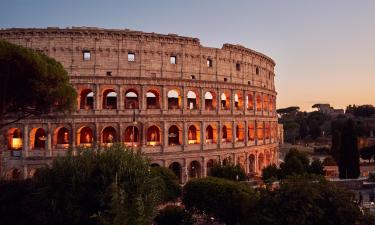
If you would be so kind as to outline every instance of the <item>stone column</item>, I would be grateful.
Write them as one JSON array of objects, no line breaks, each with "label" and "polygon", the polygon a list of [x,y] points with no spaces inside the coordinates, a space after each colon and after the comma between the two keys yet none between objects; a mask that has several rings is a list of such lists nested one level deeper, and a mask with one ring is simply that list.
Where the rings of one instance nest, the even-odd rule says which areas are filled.
[{"label": "stone column", "polygon": [[102,109],[101,105],[102,101],[101,101],[102,99],[101,98],[100,85],[98,84],[96,84],[95,99],[94,98],[95,106],[97,106],[93,108],[96,110],[98,110]]},{"label": "stone column", "polygon": [[258,145],[258,129],[257,131],[258,121],[256,120],[254,120],[254,135],[255,133],[254,144],[257,145]]},{"label": "stone column", "polygon": [[207,165],[206,158],[202,157],[202,176],[200,177],[206,177],[207,175]]},{"label": "stone column", "polygon": [[243,105],[242,103],[243,114],[246,115],[247,111],[248,99],[247,101],[248,97],[247,99],[247,93],[244,89],[244,91],[242,91],[242,101]]},{"label": "stone column", "polygon": [[71,129],[70,134],[71,140],[70,138],[72,148],[74,149],[76,148],[77,140],[76,135],[77,137],[76,124],[73,122],[71,125]]},{"label": "stone column", "polygon": [[23,128],[23,157],[28,157],[29,155],[29,128],[28,124],[25,124]]},{"label": "stone column", "polygon": [[162,151],[163,153],[165,149],[168,145],[168,131],[167,124],[164,120],[162,123],[162,136],[163,134],[162,139]]},{"label": "stone column", "polygon": [[248,136],[249,132],[248,127],[248,122],[246,119],[244,122],[244,132],[245,130],[244,135],[244,141],[246,147],[248,144]]},{"label": "stone column", "polygon": [[201,134],[200,139],[201,139],[200,141],[201,145],[199,146],[201,146],[201,150],[203,150],[205,145],[205,134],[206,136],[205,131],[205,124],[202,120],[201,124],[201,128],[200,126],[201,133],[200,131]]},{"label": "stone column", "polygon": [[122,85],[118,85],[118,91],[119,89],[118,93],[119,91],[118,95],[117,108],[119,110],[123,110],[125,108],[124,105],[124,99],[125,95],[124,92],[123,87]]},{"label": "stone column", "polygon": [[244,160],[245,164],[244,167],[246,168],[244,168],[246,176],[248,175],[249,171],[249,153],[247,152],[245,152],[245,162]]},{"label": "stone column", "polygon": [[181,108],[183,112],[186,111],[187,107],[187,100],[186,91],[186,87],[184,86],[183,85],[181,97],[182,99],[182,104]]},{"label": "stone column", "polygon": [[94,131],[95,139],[95,143],[96,147],[99,147],[101,144],[101,134],[100,127],[99,123],[95,123],[95,133]]},{"label": "stone column", "polygon": [[233,149],[235,147],[236,139],[236,125],[235,121],[232,121],[232,137]]},{"label": "stone column", "polygon": [[118,126],[118,137],[117,141],[120,143],[124,142],[123,141],[123,138],[122,140],[123,136],[124,128],[122,123],[118,123],[117,128]]},{"label": "stone column", "polygon": [[221,90],[219,87],[217,90],[217,96],[216,94],[217,100],[216,98],[217,102],[217,106],[216,108],[217,110],[217,114],[220,114],[221,110]]},{"label": "stone column", "polygon": [[189,174],[187,161],[188,160],[184,159],[184,162],[181,169],[182,170],[181,173],[182,182],[185,183],[187,183],[189,179],[188,173]]},{"label": "stone column", "polygon": [[231,112],[232,116],[235,111],[235,92],[234,90],[230,90],[231,97],[230,98],[230,102],[231,100],[230,104],[231,110],[230,108]]},{"label": "stone column", "polygon": [[202,87],[200,90],[200,103],[201,101],[200,105],[201,113],[205,110],[205,106],[204,91]]},{"label": "stone column", "polygon": [[162,88],[162,95],[160,99],[161,101],[161,108],[163,111],[167,111],[168,109],[168,100],[167,91],[168,91],[166,87],[164,85]]},{"label": "stone column", "polygon": [[146,102],[147,99],[146,96],[147,91],[145,86],[143,85],[141,85],[141,87],[140,92],[141,92],[139,96],[140,106],[139,105],[140,110],[146,110],[147,107]]},{"label": "stone column", "polygon": [[147,126],[146,124],[142,124],[141,129],[141,143],[142,147],[145,147],[146,145],[147,139],[146,141],[147,131],[146,128],[147,130]]},{"label": "stone column", "polygon": [[53,155],[52,150],[52,141],[51,134],[53,131],[52,132],[50,123],[48,123],[47,130],[47,139],[46,144],[47,156],[53,157],[51,156],[53,156],[52,153]]},{"label": "stone column", "polygon": [[217,136],[217,144],[219,150],[221,148],[222,138],[222,123],[220,119],[218,123]]}]

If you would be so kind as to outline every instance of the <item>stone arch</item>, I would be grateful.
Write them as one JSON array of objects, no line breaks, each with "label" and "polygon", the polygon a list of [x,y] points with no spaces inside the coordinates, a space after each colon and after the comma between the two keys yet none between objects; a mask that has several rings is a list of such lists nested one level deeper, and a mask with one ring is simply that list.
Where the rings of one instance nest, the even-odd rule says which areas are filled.
[{"label": "stone arch", "polygon": [[222,141],[223,143],[228,142],[232,142],[232,129],[230,125],[228,124],[224,124],[222,128]]},{"label": "stone arch", "polygon": [[77,131],[77,145],[84,147],[90,147],[93,145],[94,141],[94,134],[93,129],[88,126],[81,126]]},{"label": "stone arch", "polygon": [[187,109],[194,110],[199,108],[198,101],[199,103],[198,95],[196,91],[194,90],[189,90],[187,93]]},{"label": "stone arch", "polygon": [[190,180],[192,178],[199,178],[201,177],[201,173],[202,169],[201,164],[199,161],[195,160],[194,160],[190,162],[188,170],[189,172],[189,176]]},{"label": "stone arch", "polygon": [[248,93],[247,98],[247,109],[250,110],[254,110],[254,100],[253,95],[252,93]]},{"label": "stone arch", "polygon": [[113,145],[114,142],[115,144],[118,140],[117,139],[117,133],[116,129],[112,126],[108,126],[104,128],[101,133],[101,143],[106,145],[109,146]]},{"label": "stone arch", "polygon": [[258,93],[256,96],[256,111],[258,111],[258,112],[263,110],[262,107],[262,98],[260,94]]},{"label": "stone arch", "polygon": [[256,165],[255,163],[256,159],[254,154],[250,154],[249,157],[249,172],[250,174],[254,174],[256,171]]},{"label": "stone arch", "polygon": [[271,138],[271,131],[270,122],[266,122],[265,125],[265,137],[267,140]]},{"label": "stone arch", "polygon": [[159,167],[161,166],[157,163],[152,163],[151,162],[150,167]]},{"label": "stone arch", "polygon": [[179,109],[181,108],[181,104],[182,100],[180,92],[178,89],[172,89],[167,92],[168,103],[168,109]]},{"label": "stone arch", "polygon": [[254,121],[249,121],[248,124],[248,140],[251,141],[255,141],[255,130]]},{"label": "stone arch", "polygon": [[223,110],[229,110],[230,108],[230,93],[226,91],[225,91],[223,92],[222,92],[220,96],[221,108]]},{"label": "stone arch", "polygon": [[218,142],[217,141],[217,129],[215,125],[211,125],[211,124],[206,127],[205,140],[205,142],[209,144],[214,143]]},{"label": "stone arch", "polygon": [[215,92],[213,91],[207,91],[204,96],[205,104],[205,110],[215,110],[217,106],[217,97]]},{"label": "stone arch", "polygon": [[148,126],[147,133],[147,145],[152,146],[157,146],[161,144],[161,134],[159,126],[153,125],[149,127]]},{"label": "stone arch", "polygon": [[57,127],[54,131],[53,138],[53,145],[58,149],[65,149],[69,147],[69,144],[72,142],[70,141],[71,135],[70,130],[64,126],[59,126],[61,127]]},{"label": "stone arch", "polygon": [[209,159],[206,163],[206,174],[207,172],[206,176],[211,176],[211,171],[214,166],[216,162],[217,161],[213,159]]},{"label": "stone arch", "polygon": [[139,146],[140,142],[140,138],[139,129],[137,126],[132,125],[125,128],[124,136],[123,141],[124,139],[124,144],[127,146],[132,146],[134,147]]},{"label": "stone arch", "polygon": [[258,169],[260,173],[264,167],[264,157],[263,153],[260,153],[258,156]]},{"label": "stone arch", "polygon": [[30,149],[35,150],[45,150],[47,141],[47,133],[45,129],[41,127],[39,127],[31,129],[30,134]]},{"label": "stone arch", "polygon": [[80,109],[94,109],[94,92],[90,89],[82,89],[80,93]]},{"label": "stone arch", "polygon": [[268,111],[269,107],[269,99],[268,95],[263,95],[263,110]]},{"label": "stone arch", "polygon": [[21,129],[16,127],[11,127],[10,129],[9,127],[6,133],[7,147],[10,150],[21,150],[23,145],[23,133]]},{"label": "stone arch", "polygon": [[236,141],[240,142],[244,141],[245,133],[245,128],[243,123],[238,123],[236,126]]},{"label": "stone arch", "polygon": [[11,169],[7,171],[6,176],[5,176],[7,180],[19,180],[23,179],[22,172],[22,170],[18,168],[11,168]]},{"label": "stone arch", "polygon": [[113,89],[105,89],[103,92],[102,108],[105,109],[117,109],[117,92]]},{"label": "stone arch", "polygon": [[257,136],[257,140],[263,140],[264,136],[264,128],[263,123],[262,121],[258,121],[256,122],[257,126],[257,130],[256,132]]},{"label": "stone arch", "polygon": [[198,129],[196,125],[190,125],[188,128],[188,144],[199,144],[200,142],[200,132],[199,127]]},{"label": "stone arch", "polygon": [[170,168],[179,179],[180,183],[182,182],[182,168],[180,163],[178,162],[172,162],[169,166],[169,170]]},{"label": "stone arch", "polygon": [[160,109],[160,104],[161,106],[160,99],[160,93],[159,91],[154,89],[151,89],[146,92],[146,101],[147,109]]},{"label": "stone arch", "polygon": [[169,127],[168,132],[168,145],[181,145],[182,137],[182,132],[181,128],[176,125],[173,125]]},{"label": "stone arch", "polygon": [[134,89],[131,88],[131,89],[126,90],[125,95],[125,109],[139,109],[139,97],[138,92]]},{"label": "stone arch", "polygon": [[242,110],[243,108],[243,95],[240,91],[236,91],[238,92],[235,92],[234,99],[234,106],[236,110]]}]

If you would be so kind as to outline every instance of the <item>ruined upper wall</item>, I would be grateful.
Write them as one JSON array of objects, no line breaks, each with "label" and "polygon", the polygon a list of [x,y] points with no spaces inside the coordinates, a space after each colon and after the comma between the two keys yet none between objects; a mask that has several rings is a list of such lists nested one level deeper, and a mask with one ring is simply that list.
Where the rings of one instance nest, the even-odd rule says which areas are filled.
[{"label": "ruined upper wall", "polygon": [[[191,79],[206,81],[227,82],[257,86],[274,90],[274,71],[275,61],[263,54],[239,45],[224,44],[221,49],[202,46],[198,38],[184,37],[173,34],[167,35],[128,30],[121,30],[80,27],[61,29],[55,27],[44,29],[20,29],[16,28],[0,30],[0,37],[13,43],[28,47],[51,56],[62,63],[71,76],[109,76],[170,78]],[[90,60],[83,60],[83,52],[90,52]],[[129,52],[135,54],[135,61],[129,62],[128,57]],[[177,64],[170,64],[170,56],[175,56]],[[212,63],[208,67],[208,61]]]}]

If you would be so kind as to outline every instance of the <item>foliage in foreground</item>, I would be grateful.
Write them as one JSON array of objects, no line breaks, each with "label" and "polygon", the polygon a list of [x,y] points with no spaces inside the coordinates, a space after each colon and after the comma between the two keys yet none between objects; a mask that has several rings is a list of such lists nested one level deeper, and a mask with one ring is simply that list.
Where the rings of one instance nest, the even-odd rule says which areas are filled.
[{"label": "foliage in foreground", "polygon": [[223,178],[236,181],[242,181],[246,180],[246,174],[243,168],[239,165],[235,165],[231,163],[225,164],[227,165],[222,165],[219,163],[215,163],[213,167],[211,169],[211,176],[221,178]]},{"label": "foliage in foreground", "polygon": [[160,195],[162,203],[163,202],[176,201],[181,195],[181,188],[179,182],[179,178],[175,175],[173,171],[168,168],[164,167],[152,167],[151,170],[151,175],[157,179],[157,183],[161,196]]},{"label": "foliage in foreground", "polygon": [[179,206],[170,205],[163,208],[165,209],[160,210],[154,220],[156,224],[157,225],[192,225],[194,224],[194,220],[190,212],[186,211],[183,207]]},{"label": "foliage in foreground", "polygon": [[[74,225],[78,224],[93,225],[101,224],[119,225],[132,224],[137,225],[150,224],[155,214],[155,208],[159,200],[159,193],[156,187],[156,179],[150,175],[148,162],[138,154],[119,146],[114,146],[104,150],[84,150],[77,156],[67,156],[54,160],[52,167],[41,169],[32,180],[22,181],[26,187],[17,186],[19,190],[28,187],[28,189],[19,193],[11,193],[18,201],[11,204],[23,206],[23,201],[27,202],[28,208],[23,211],[15,210],[20,214],[16,217],[9,217],[10,209],[2,208],[0,215],[4,224],[15,224],[62,225],[69,224]],[[1,185],[0,190],[8,186]],[[1,201],[1,205],[6,203]]]},{"label": "foliage in foreground", "polygon": [[353,194],[330,183],[321,178],[308,179],[299,175],[298,177],[291,177],[281,182],[280,187],[274,190],[266,189],[262,189],[254,190],[245,184],[216,178],[208,178],[192,180],[185,185],[184,190],[184,197],[183,201],[188,209],[208,214],[219,220],[223,221],[227,224],[272,225],[283,225],[287,224],[304,225],[347,225],[360,224],[366,225],[375,222],[372,217],[366,214],[362,215],[358,207],[353,201]]}]

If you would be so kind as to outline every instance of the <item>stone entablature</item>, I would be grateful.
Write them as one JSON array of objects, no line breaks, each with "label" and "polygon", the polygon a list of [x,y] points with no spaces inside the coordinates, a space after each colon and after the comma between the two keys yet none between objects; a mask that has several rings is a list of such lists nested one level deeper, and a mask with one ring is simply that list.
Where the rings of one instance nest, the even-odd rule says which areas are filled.
[{"label": "stone entablature", "polygon": [[26,119],[1,130],[6,140],[2,145],[3,155],[2,174],[8,177],[30,177],[37,167],[50,163],[53,157],[66,154],[68,147],[84,147],[102,145],[111,145],[117,142],[139,149],[150,158],[153,165],[167,166],[173,169],[183,182],[193,177],[208,175],[214,159],[224,163],[230,161],[242,165],[248,174],[259,174],[266,165],[278,162],[278,130],[276,110],[276,92],[274,86],[274,61],[262,54],[238,45],[224,44],[222,49],[202,47],[198,39],[173,35],[165,35],[125,30],[109,30],[93,28],[76,28],[66,29],[48,28],[46,29],[12,29],[0,30],[0,37],[44,53],[61,62],[69,74],[71,82],[78,92],[77,110],[67,117],[57,114]]}]

